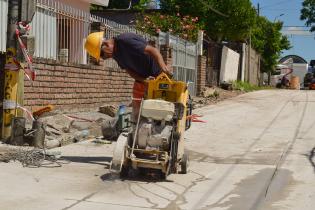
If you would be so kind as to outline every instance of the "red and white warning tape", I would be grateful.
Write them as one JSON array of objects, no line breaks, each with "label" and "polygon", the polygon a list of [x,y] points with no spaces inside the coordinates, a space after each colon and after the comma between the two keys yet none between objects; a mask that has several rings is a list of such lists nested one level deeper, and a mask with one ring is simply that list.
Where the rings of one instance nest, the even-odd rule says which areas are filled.
[{"label": "red and white warning tape", "polygon": [[36,74],[36,72],[33,67],[32,58],[29,54],[28,50],[27,49],[22,41],[20,37],[21,34],[25,34],[29,32],[30,30],[30,26],[24,22],[19,22],[17,23],[18,27],[16,30],[16,33],[17,39],[21,49],[26,62],[27,62],[27,67],[24,67],[23,71],[24,69],[25,74],[29,80],[35,80]]},{"label": "red and white warning tape", "polygon": [[31,111],[30,111],[16,102],[11,100],[4,100],[3,103],[3,109],[5,110],[10,109],[14,109],[18,108],[22,110],[23,110],[23,111],[26,115],[26,119],[30,120],[28,121],[33,121],[35,120]]}]

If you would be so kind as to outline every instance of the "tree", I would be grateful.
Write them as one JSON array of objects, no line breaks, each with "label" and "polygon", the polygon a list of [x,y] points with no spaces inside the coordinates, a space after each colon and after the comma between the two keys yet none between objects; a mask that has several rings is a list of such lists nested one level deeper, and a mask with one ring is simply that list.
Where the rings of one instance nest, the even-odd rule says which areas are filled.
[{"label": "tree", "polygon": [[270,22],[267,18],[259,16],[257,18],[256,25],[252,31],[252,45],[255,50],[261,54],[261,72],[272,72],[280,56],[282,50],[287,50],[291,48],[290,43],[287,37],[282,35],[281,31],[283,24],[282,22]]},{"label": "tree", "polygon": [[162,14],[159,12],[154,12],[152,13],[139,15],[136,21],[136,28],[147,33],[152,35],[156,35],[160,32],[170,32],[171,34],[175,34],[187,40],[192,41],[197,41],[198,33],[202,26],[199,24],[198,17],[194,17],[187,15],[183,16],[178,13],[175,15]]},{"label": "tree", "polygon": [[311,32],[315,31],[315,0],[304,0],[302,4],[303,8],[301,10],[301,14],[300,19],[306,21],[306,26],[311,26],[310,32],[311,30]]},{"label": "tree", "polygon": [[199,16],[201,26],[203,26],[207,34],[211,39],[220,43],[222,41],[235,41],[248,42],[250,37],[252,38],[252,47],[261,54],[261,70],[264,72],[271,72],[274,68],[280,55],[282,50],[290,48],[290,44],[287,38],[281,34],[282,23],[280,22],[273,23],[264,17],[257,16],[257,13],[250,0],[169,0],[161,0],[161,7],[164,12],[174,15],[179,12],[184,15]]},{"label": "tree", "polygon": [[246,40],[249,36],[251,28],[255,25],[256,12],[250,0],[197,0],[193,1],[189,0],[161,0],[161,9],[168,13],[172,13],[180,11],[181,14],[195,16],[199,17],[200,21],[205,27],[204,29],[210,38],[218,42],[225,40],[236,41],[242,41]]}]

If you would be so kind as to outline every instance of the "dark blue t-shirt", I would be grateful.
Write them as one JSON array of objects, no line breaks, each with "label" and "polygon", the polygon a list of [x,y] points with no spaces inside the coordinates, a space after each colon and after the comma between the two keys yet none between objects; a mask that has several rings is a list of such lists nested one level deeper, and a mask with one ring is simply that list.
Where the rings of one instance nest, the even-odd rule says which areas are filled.
[{"label": "dark blue t-shirt", "polygon": [[114,38],[115,43],[114,48],[113,59],[115,59],[118,64],[122,69],[126,69],[132,71],[145,78],[152,76],[157,76],[160,72],[160,68],[154,59],[154,58],[144,52],[144,50],[147,45],[147,41],[138,35],[133,33],[124,33]]}]

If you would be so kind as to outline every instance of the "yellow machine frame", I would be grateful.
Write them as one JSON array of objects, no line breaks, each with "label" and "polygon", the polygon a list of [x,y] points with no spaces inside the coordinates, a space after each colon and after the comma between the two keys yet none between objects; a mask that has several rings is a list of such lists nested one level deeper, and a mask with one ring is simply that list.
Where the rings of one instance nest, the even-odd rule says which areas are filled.
[{"label": "yellow machine frame", "polygon": [[180,103],[183,105],[184,109],[184,114],[181,120],[178,120],[178,125],[177,125],[179,134],[180,133],[181,135],[185,130],[186,121],[187,103],[189,95],[186,82],[178,81],[171,80],[165,73],[161,73],[155,80],[151,80],[147,81],[148,86],[147,90],[147,94],[145,98],[146,99],[160,99],[171,102],[176,103]]},{"label": "yellow machine frame", "polygon": [[[189,95],[186,83],[181,81],[175,81],[170,79],[165,73],[161,73],[155,80],[146,80],[147,86],[147,91],[144,99],[159,99],[179,104],[184,108],[183,113],[181,119],[178,119],[176,132],[180,135],[180,139],[178,141],[177,155],[177,159],[180,160],[184,153],[184,141],[183,134],[186,128],[186,123],[187,103]],[[133,168],[141,167],[145,168],[149,168],[160,169],[164,173],[168,173],[167,169],[170,158],[167,152],[163,151],[147,151],[143,149],[134,149],[134,152],[137,153],[152,155],[156,155],[156,159],[150,160],[142,158],[138,158],[132,155],[132,148],[128,147],[127,150],[127,158],[124,162],[126,163],[129,159]]]}]

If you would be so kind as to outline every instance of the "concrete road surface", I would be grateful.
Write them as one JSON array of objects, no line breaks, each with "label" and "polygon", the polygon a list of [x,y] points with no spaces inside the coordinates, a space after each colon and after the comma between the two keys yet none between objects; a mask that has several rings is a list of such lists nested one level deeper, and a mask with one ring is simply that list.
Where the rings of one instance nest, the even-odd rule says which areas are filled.
[{"label": "concrete road surface", "polygon": [[108,170],[108,164],[111,159],[111,152],[114,145],[99,145],[86,142],[67,146],[60,149],[65,159],[72,162],[63,161],[61,167],[24,168],[18,163],[0,163],[0,210],[110,210],[159,209],[176,210],[183,209],[244,210],[262,209],[267,210],[315,210],[315,156],[313,160],[315,141],[315,91],[266,90],[246,94],[223,102],[194,111],[203,115],[207,123],[195,123],[186,134],[186,147],[190,154],[190,166],[188,175],[177,174],[169,176],[167,181],[158,181],[142,179],[136,179],[122,180],[110,174]]}]

